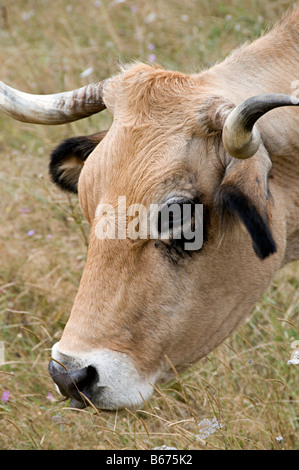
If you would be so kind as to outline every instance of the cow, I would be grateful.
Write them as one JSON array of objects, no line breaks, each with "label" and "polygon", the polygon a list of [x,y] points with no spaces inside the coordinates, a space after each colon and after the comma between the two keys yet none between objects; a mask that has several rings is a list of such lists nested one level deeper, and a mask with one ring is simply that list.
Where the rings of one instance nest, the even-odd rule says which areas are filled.
[{"label": "cow", "polygon": [[[53,346],[49,371],[60,392],[71,400],[70,405],[80,408],[91,404],[97,408],[109,410],[141,406],[152,394],[155,383],[169,379],[174,371],[181,373],[224,341],[255,305],[281,267],[299,258],[299,116],[297,92],[299,76],[299,9],[293,8],[268,33],[234,51],[223,61],[195,75],[166,70],[158,65],[135,62],[122,66],[117,74],[100,82],[74,90],[51,95],[29,95],[1,83],[0,92],[1,109],[12,117],[25,122],[52,125],[78,120],[107,108],[114,117],[110,130],[87,136],[67,139],[52,152],[49,169],[52,180],[63,190],[78,193],[81,209],[91,228],[87,259],[71,313],[60,340]],[[174,202],[179,206],[203,206],[203,243],[199,249],[186,250],[183,238],[176,238],[170,229],[168,238],[156,237],[99,237],[96,230],[103,217],[98,208],[106,204],[116,210],[119,197],[125,197],[128,205],[140,204],[148,211],[151,204],[167,207]]]}]

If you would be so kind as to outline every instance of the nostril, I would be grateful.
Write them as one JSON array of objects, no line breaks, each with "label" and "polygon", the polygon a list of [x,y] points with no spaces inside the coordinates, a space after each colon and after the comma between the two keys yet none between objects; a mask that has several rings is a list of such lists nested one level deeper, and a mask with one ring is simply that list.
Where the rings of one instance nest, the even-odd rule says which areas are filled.
[{"label": "nostril", "polygon": [[84,397],[80,394],[82,393],[89,399],[91,399],[91,394],[90,389],[97,376],[96,370],[93,366],[89,366],[73,371],[69,371],[63,366],[58,363],[56,364],[52,359],[49,364],[49,371],[51,376],[54,381],[58,386],[60,391],[64,396],[74,398],[78,401],[84,402]]},{"label": "nostril", "polygon": [[76,386],[79,391],[83,393],[87,396],[87,398],[91,399],[90,391],[90,387],[96,378],[97,374],[96,369],[92,366],[88,366],[88,367],[84,369],[84,376],[82,375],[80,379],[78,376],[78,381],[76,382]]}]

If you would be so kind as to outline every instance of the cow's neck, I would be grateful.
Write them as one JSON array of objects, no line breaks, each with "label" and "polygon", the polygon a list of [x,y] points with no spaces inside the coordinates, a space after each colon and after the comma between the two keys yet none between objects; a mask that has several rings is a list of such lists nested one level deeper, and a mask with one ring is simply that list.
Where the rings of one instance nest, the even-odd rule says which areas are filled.
[{"label": "cow's neck", "polygon": [[233,102],[245,99],[253,94],[270,93],[285,93],[289,95],[293,93],[297,89],[297,97],[299,94],[299,63],[298,59],[299,53],[299,8],[288,15],[280,22],[267,34],[248,45],[244,45],[236,50],[226,58],[223,62],[216,65],[207,71],[197,76],[202,77],[209,74],[210,83],[222,85],[232,97]]},{"label": "cow's neck", "polygon": [[[254,42],[235,51],[223,62],[196,76],[200,84],[209,89],[212,94],[220,95],[237,104],[252,96],[264,93],[283,93],[299,97],[299,8],[278,24],[274,30]],[[271,184],[274,197],[284,200],[283,209],[286,215],[287,239],[287,249],[284,262],[299,259],[299,115],[298,108],[288,107],[273,110],[261,118],[257,123],[264,142],[273,162],[273,179]]]}]

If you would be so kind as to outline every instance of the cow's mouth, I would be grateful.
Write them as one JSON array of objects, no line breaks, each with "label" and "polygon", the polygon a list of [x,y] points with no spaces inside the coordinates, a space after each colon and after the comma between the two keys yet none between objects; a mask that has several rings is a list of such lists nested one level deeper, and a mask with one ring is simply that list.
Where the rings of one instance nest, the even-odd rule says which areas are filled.
[{"label": "cow's mouth", "polygon": [[155,383],[159,373],[158,371],[148,375],[141,374],[127,354],[121,353],[108,349],[104,349],[93,350],[89,353],[73,354],[68,354],[64,351],[59,350],[60,343],[56,343],[53,347],[52,352],[52,356],[49,365],[49,371],[52,378],[56,385],[59,392],[67,398],[70,398],[70,406],[76,408],[84,408],[90,405],[98,409],[109,410],[114,410],[126,408],[134,408],[142,406],[145,400],[147,400],[153,391],[153,384]]}]

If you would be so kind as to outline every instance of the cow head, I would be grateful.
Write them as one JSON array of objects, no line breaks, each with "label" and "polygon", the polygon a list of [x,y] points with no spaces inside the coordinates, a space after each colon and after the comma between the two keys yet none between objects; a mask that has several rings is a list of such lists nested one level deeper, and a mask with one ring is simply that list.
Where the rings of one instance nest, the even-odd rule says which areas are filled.
[{"label": "cow head", "polygon": [[[60,341],[53,347],[50,373],[64,395],[71,397],[75,406],[84,406],[90,401],[98,408],[111,409],[139,405],[151,395],[155,381],[169,378],[175,367],[179,372],[205,355],[223,341],[250,310],[268,285],[283,257],[285,245],[284,221],[277,200],[274,204],[270,194],[271,161],[254,123],[264,113],[277,106],[291,105],[290,98],[283,95],[252,99],[237,107],[206,84],[190,76],[140,64],[134,64],[92,90],[69,92],[68,100],[58,95],[48,97],[51,103],[51,122],[78,119],[107,107],[115,118],[108,132],[67,140],[53,152],[50,165],[51,179],[65,190],[78,192],[81,208],[91,227],[87,260],[71,314]],[[203,204],[203,244],[201,248],[187,250],[183,236],[175,238],[172,230],[167,238],[149,236],[137,237],[119,236],[119,197],[125,198],[126,206],[143,205],[148,216],[151,204],[166,206],[174,203],[181,207],[186,203],[192,210],[199,204]],[[14,103],[5,105],[5,111],[17,118],[16,102],[22,102],[22,120],[49,122],[38,104],[30,118],[24,117],[24,94],[16,93]],[[114,212],[115,237],[98,237],[98,227],[109,210]],[[134,210],[125,217],[126,227],[136,216]],[[183,219],[178,226],[183,234]],[[108,207],[105,213],[98,208]]]}]

